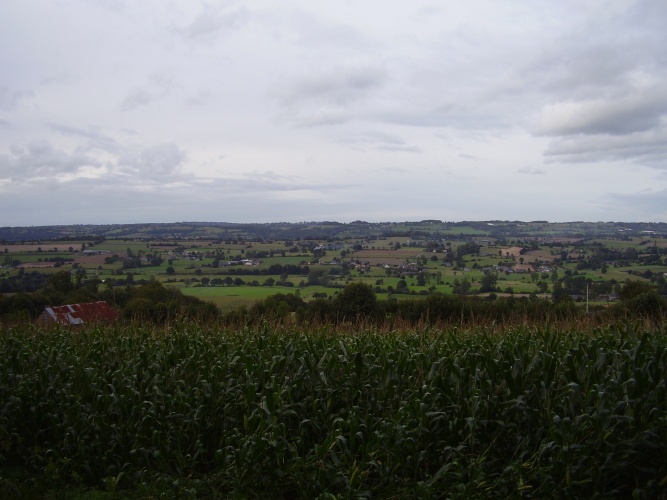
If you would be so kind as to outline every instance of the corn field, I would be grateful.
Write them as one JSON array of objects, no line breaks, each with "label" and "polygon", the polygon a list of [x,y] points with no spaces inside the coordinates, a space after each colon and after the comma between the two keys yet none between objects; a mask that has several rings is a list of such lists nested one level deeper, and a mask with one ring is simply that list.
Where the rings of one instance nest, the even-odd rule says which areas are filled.
[{"label": "corn field", "polygon": [[552,327],[530,327],[395,331],[283,327],[267,324],[225,331],[212,326],[184,325],[171,328],[111,326],[76,331],[11,328],[0,333],[0,497],[60,497],[141,498],[593,498],[665,498],[667,488],[667,336],[661,327],[620,324],[583,331]]}]

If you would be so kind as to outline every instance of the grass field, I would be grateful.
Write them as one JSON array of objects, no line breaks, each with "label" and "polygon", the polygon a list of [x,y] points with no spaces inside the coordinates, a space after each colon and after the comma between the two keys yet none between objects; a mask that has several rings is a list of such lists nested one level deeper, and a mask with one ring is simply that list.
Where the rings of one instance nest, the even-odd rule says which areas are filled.
[{"label": "grass field", "polygon": [[[237,287],[233,286],[229,287],[224,286],[214,287],[191,287],[179,287],[180,291],[184,294],[212,302],[225,311],[245,306],[249,307],[257,301],[279,293],[295,293],[298,289],[294,287],[269,286],[263,287],[251,287],[247,286]],[[308,293],[313,293],[310,289]]]}]

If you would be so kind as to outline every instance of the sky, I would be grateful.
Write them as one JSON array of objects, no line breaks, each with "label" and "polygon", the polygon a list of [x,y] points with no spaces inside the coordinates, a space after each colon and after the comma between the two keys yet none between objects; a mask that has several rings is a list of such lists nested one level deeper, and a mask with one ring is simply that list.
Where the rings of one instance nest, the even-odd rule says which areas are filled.
[{"label": "sky", "polygon": [[663,0],[498,0],[438,1],[353,0],[327,1],[299,0],[205,1],[185,0],[1,0],[0,5],[0,226],[137,223],[193,221],[248,222],[474,220],[667,222],[667,3]]}]

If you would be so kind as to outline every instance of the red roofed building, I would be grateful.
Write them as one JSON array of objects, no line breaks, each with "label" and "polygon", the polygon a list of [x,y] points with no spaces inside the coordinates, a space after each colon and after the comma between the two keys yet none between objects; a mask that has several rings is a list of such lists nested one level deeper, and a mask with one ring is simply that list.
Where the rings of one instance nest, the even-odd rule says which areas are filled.
[{"label": "red roofed building", "polygon": [[103,301],[96,302],[46,307],[37,319],[37,324],[41,325],[56,324],[66,325],[66,326],[87,324],[99,322],[109,322],[117,319],[118,313],[110,307],[108,303]]}]

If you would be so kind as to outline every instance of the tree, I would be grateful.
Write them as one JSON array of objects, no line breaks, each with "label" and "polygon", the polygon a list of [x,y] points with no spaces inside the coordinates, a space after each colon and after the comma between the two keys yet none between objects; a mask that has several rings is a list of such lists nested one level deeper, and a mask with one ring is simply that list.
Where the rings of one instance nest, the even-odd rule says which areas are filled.
[{"label": "tree", "polygon": [[335,304],[338,310],[345,318],[352,319],[361,316],[371,317],[377,312],[377,299],[372,286],[361,282],[348,284],[336,297]]},{"label": "tree", "polygon": [[471,284],[467,277],[465,277],[460,281],[456,278],[453,283],[453,292],[458,295],[467,295],[471,288]]},{"label": "tree", "polygon": [[170,266],[166,269],[166,273],[167,275],[171,275],[175,274],[175,269],[171,266]]},{"label": "tree", "polygon": [[481,280],[480,292],[494,292],[496,288],[498,277],[497,272],[489,271],[484,274]]},{"label": "tree", "polygon": [[633,280],[628,280],[621,290],[619,294],[619,299],[622,301],[627,301],[644,293],[649,293],[654,292],[653,287],[648,283],[644,283],[639,281]]},{"label": "tree", "polygon": [[72,282],[70,273],[66,271],[60,271],[50,276],[48,286],[55,292],[63,294],[67,294],[74,289],[74,283]]}]

